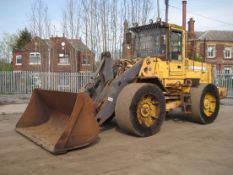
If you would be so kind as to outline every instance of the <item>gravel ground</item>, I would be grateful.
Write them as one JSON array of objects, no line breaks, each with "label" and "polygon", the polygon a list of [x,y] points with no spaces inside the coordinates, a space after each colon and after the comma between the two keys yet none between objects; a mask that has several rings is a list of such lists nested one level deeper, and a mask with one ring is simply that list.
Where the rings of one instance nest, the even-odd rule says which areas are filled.
[{"label": "gravel ground", "polygon": [[212,124],[208,125],[202,125],[179,119],[177,114],[170,116],[164,123],[160,132],[153,136],[145,138],[140,138],[127,135],[121,132],[116,126],[114,122],[110,123],[105,130],[100,133],[98,142],[93,145],[82,149],[71,151],[62,155],[54,156],[20,135],[14,131],[15,125],[21,114],[0,115],[0,174],[3,175],[13,174],[17,175],[26,174],[36,174],[40,175],[45,174],[56,175],[83,174],[81,175],[90,174],[90,175],[97,174],[129,174],[138,175],[157,174],[161,175],[165,174],[172,175],[170,174],[199,175],[203,174],[220,175],[233,175],[233,118],[232,116],[233,110],[232,106],[221,106],[220,114],[216,121]]},{"label": "gravel ground", "polygon": [[2,95],[1,93],[0,98],[0,105],[16,104],[21,104],[28,103],[31,96],[31,94],[18,94],[10,95],[12,94],[6,95]]},{"label": "gravel ground", "polygon": [[[0,98],[0,105],[17,104],[27,104],[29,102],[31,95],[32,94],[16,94],[2,95],[1,93]],[[222,100],[221,99],[221,104],[228,105],[233,105],[233,98],[226,98]]]}]

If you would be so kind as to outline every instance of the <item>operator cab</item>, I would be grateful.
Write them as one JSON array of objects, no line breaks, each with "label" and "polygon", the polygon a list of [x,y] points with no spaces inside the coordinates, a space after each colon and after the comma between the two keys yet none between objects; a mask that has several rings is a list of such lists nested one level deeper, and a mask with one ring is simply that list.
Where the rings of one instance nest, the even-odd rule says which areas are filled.
[{"label": "operator cab", "polygon": [[129,28],[129,32],[126,35],[126,43],[129,44],[133,52],[133,56],[136,57],[158,57],[164,60],[175,60],[177,61],[182,60],[182,29],[170,27],[172,26],[168,24],[163,22],[157,22],[151,24]]}]

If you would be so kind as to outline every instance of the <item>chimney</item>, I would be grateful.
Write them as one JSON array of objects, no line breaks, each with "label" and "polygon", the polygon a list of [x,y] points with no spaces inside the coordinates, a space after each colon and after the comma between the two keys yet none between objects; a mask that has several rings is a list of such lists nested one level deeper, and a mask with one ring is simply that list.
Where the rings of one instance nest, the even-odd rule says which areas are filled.
[{"label": "chimney", "polygon": [[182,3],[182,25],[184,29],[185,31],[186,29],[186,10],[187,0],[183,0]]},{"label": "chimney", "polygon": [[195,39],[196,35],[195,37],[194,25],[195,21],[193,18],[189,18],[191,19],[188,21],[188,39]]},{"label": "chimney", "polygon": [[128,21],[126,19],[124,22],[124,42],[125,40],[126,34],[128,31]]},{"label": "chimney", "polygon": [[126,41],[126,37],[128,30],[128,22],[126,19],[124,22],[124,39],[123,43],[122,47],[123,45],[122,57],[125,58],[130,58],[133,56],[132,47],[131,49],[131,44],[128,44]]}]

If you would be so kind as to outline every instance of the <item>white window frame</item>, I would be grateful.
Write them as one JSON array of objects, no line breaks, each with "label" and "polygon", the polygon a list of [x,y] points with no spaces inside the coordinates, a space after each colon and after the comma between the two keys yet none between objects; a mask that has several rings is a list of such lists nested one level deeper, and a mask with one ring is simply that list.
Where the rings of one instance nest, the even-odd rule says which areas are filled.
[{"label": "white window frame", "polygon": [[[58,60],[59,58],[58,63],[58,65],[70,65],[69,60],[69,55],[67,54],[59,54]],[[62,63],[60,59],[67,59],[67,62]]]},{"label": "white window frame", "polygon": [[87,61],[90,62],[90,60],[89,56],[83,56],[82,59],[82,65],[90,65],[90,63],[84,63],[84,59],[85,57],[89,60]]},{"label": "white window frame", "polygon": [[[41,54],[38,52],[30,52],[29,57],[29,64],[32,65],[40,65],[41,63]],[[36,63],[34,62],[31,62],[31,58],[32,54],[35,58],[36,56],[37,58],[38,59],[40,60]],[[37,57],[37,56],[38,54],[39,56]]]},{"label": "white window frame", "polygon": [[[215,58],[216,56],[216,49],[214,45],[209,45],[207,48],[207,58]],[[211,51],[210,53],[210,48],[214,49],[213,50],[213,54]]]},{"label": "white window frame", "polygon": [[[227,59],[231,59],[232,57],[232,48],[230,47],[225,47],[224,52],[224,58]],[[228,53],[227,54],[227,52],[228,52]]]},{"label": "white window frame", "polygon": [[224,74],[232,74],[232,66],[224,66],[223,68]]},{"label": "white window frame", "polygon": [[[22,65],[22,55],[16,55],[16,65]],[[21,63],[18,63],[18,59],[21,59]]]}]

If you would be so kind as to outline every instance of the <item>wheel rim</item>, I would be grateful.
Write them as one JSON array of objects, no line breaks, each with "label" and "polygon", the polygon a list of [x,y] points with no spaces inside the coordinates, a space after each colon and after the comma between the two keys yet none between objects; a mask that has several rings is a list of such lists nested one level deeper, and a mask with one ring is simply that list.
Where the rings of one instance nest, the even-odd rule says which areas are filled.
[{"label": "wheel rim", "polygon": [[153,96],[150,95],[142,97],[138,104],[137,111],[137,117],[140,124],[147,127],[151,127],[155,122],[158,118],[159,109],[158,102],[154,100]]},{"label": "wheel rim", "polygon": [[204,98],[204,114],[208,117],[209,117],[215,112],[216,106],[216,100],[215,96],[211,95],[213,94],[207,93]]}]

